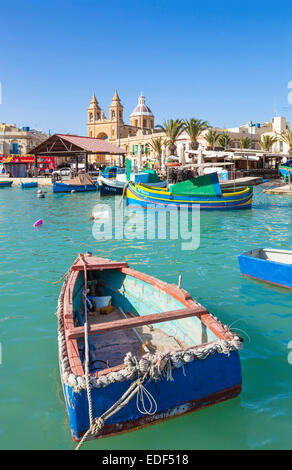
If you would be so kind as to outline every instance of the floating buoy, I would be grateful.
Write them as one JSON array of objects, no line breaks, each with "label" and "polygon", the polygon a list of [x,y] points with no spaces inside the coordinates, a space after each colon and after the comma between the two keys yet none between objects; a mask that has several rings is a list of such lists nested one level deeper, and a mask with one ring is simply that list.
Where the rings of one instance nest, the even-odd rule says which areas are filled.
[{"label": "floating buoy", "polygon": [[40,219],[36,221],[33,225],[35,227],[42,225],[43,223],[42,219]]}]

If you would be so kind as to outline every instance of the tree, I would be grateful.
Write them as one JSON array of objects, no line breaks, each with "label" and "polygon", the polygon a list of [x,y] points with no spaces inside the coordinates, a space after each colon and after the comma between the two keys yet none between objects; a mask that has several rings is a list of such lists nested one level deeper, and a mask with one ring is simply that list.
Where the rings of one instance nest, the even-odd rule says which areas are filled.
[{"label": "tree", "polygon": [[216,143],[218,139],[220,134],[215,130],[209,130],[207,134],[203,136],[208,143],[210,147],[214,150],[215,146]]},{"label": "tree", "polygon": [[289,150],[288,152],[291,156],[292,154],[292,132],[289,130],[287,130],[280,133],[279,139],[285,143],[289,146]]},{"label": "tree", "polygon": [[169,149],[171,154],[175,154],[176,150],[176,145],[175,143],[180,134],[184,131],[183,122],[180,118],[175,120],[171,119],[170,120],[164,121],[162,125],[157,125],[156,128],[158,128],[162,129],[165,133],[167,137],[167,141],[164,143],[169,146]]},{"label": "tree", "polygon": [[260,142],[260,144],[261,148],[266,151],[269,151],[273,144],[278,141],[278,138],[274,136],[266,135],[265,134]]},{"label": "tree", "polygon": [[224,148],[225,151],[230,145],[233,141],[233,139],[227,134],[223,133],[222,135],[221,133],[218,139],[218,143],[220,147]]},{"label": "tree", "polygon": [[168,140],[161,138],[163,137],[158,137],[154,139],[152,139],[149,143],[150,147],[153,149],[158,159],[159,163],[160,167],[161,166],[161,162],[162,148],[163,144],[166,145],[167,141]]},{"label": "tree", "polygon": [[249,149],[251,146],[251,139],[248,137],[244,137],[240,139],[240,148],[245,149]]},{"label": "tree", "polygon": [[194,150],[198,149],[198,144],[197,140],[201,133],[205,130],[210,127],[207,121],[199,120],[201,119],[190,118],[189,120],[185,119],[183,122],[184,129],[187,133],[189,136],[191,141],[190,148]]}]

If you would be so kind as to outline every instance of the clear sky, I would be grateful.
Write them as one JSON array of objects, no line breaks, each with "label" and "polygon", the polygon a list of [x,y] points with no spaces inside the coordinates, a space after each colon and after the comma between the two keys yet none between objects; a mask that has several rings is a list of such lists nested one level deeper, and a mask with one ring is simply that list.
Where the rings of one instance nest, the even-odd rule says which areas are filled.
[{"label": "clear sky", "polygon": [[143,92],[158,124],[165,119],[194,117],[208,120],[211,125],[231,127],[248,121],[259,122],[272,119],[275,111],[292,122],[292,104],[288,104],[288,84],[292,79],[292,2],[284,0],[279,2],[261,1],[236,1],[156,0],[74,0],[26,1],[0,2],[0,81],[2,85],[2,103],[0,107],[0,121],[25,125],[46,131],[87,135],[87,108],[93,92],[108,117],[108,106],[116,88],[124,106],[124,119],[128,123],[130,113],[136,105],[139,93]]}]

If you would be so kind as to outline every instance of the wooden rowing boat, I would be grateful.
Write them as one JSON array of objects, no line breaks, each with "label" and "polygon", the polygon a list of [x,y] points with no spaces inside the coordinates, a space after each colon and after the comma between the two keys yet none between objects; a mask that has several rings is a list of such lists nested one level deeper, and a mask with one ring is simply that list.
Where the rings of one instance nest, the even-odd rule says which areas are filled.
[{"label": "wooden rowing boat", "polygon": [[[61,291],[58,306],[58,332],[60,372],[73,440],[113,435],[135,429],[205,407],[237,396],[241,390],[241,368],[238,350],[241,346],[241,339],[232,332],[182,289],[130,268],[126,262],[118,262],[93,256],[89,253],[77,258],[69,270]],[[128,393],[136,395],[127,401]]]},{"label": "wooden rowing boat", "polygon": [[238,257],[241,273],[245,276],[250,277],[273,284],[288,288],[292,288],[292,251],[290,250],[269,249],[263,248],[259,248],[243,253]]}]

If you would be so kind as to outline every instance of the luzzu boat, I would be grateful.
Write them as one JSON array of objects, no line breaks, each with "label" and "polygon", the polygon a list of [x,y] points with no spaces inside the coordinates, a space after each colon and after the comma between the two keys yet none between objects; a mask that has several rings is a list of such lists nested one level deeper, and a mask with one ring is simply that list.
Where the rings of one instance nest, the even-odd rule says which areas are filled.
[{"label": "luzzu boat", "polygon": [[258,248],[241,254],[238,258],[240,269],[242,275],[273,284],[288,288],[292,288],[292,251],[275,249]]},{"label": "luzzu boat", "polygon": [[117,262],[93,256],[89,253],[78,257],[69,269],[60,294],[57,313],[60,373],[73,439],[81,445],[84,440],[112,435],[135,429],[209,406],[237,396],[241,390],[241,367],[238,351],[241,347],[241,339],[183,290],[175,285],[171,285],[130,268],[126,262]]},{"label": "luzzu boat", "polygon": [[140,184],[133,185],[130,182],[127,188],[127,204],[133,206],[137,206],[161,208],[182,207],[190,208],[195,205],[199,205],[201,209],[205,209],[209,210],[216,209],[221,210],[250,208],[252,204],[253,187],[238,188],[234,191],[230,190],[222,193],[217,173],[213,173],[172,185],[168,189],[150,188]]}]

